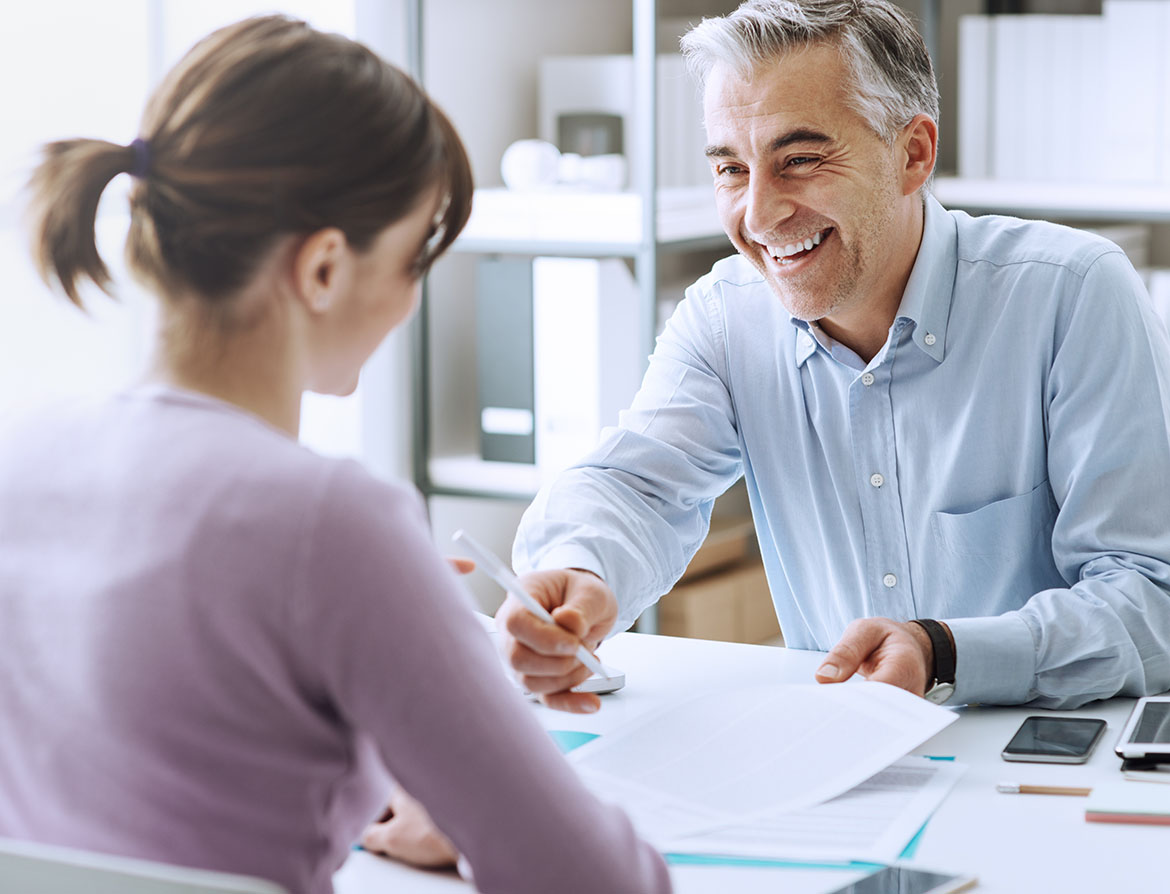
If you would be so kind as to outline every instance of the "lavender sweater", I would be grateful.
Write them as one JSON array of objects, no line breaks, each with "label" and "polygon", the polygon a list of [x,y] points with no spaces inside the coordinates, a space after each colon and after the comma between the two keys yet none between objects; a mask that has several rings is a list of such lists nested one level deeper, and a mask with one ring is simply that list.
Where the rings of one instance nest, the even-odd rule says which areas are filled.
[{"label": "lavender sweater", "polygon": [[0,446],[0,835],[262,876],[296,891],[323,894],[363,826],[384,806],[393,777],[422,802],[470,863],[479,889],[511,893],[669,891],[663,860],[635,836],[625,815],[588,795],[500,672],[497,658],[434,545],[416,492],[376,481],[353,462],[323,459],[245,412],[205,396],[147,385],[103,404],[40,420]]}]

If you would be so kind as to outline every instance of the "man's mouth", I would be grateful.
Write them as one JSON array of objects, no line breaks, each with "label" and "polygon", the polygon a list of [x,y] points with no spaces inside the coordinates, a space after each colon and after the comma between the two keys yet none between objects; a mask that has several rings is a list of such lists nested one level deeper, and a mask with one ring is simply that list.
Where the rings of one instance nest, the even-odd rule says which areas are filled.
[{"label": "man's mouth", "polygon": [[814,253],[826,238],[833,232],[834,228],[830,227],[807,236],[800,240],[789,243],[765,246],[766,252],[778,263],[783,266],[789,265]]}]

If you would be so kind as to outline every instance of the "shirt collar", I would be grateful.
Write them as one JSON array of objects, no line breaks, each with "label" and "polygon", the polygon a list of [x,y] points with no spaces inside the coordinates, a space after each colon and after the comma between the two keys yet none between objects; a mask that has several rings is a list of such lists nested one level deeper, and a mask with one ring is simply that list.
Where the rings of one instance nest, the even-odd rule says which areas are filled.
[{"label": "shirt collar", "polygon": [[795,340],[794,358],[796,367],[800,367],[817,349],[817,342],[808,323],[795,317],[790,318],[794,326],[793,333]]},{"label": "shirt collar", "polygon": [[905,320],[914,324],[912,339],[919,348],[939,363],[944,359],[948,324],[957,266],[957,234],[954,218],[929,194],[925,200],[923,237],[895,321]]},{"label": "shirt collar", "polygon": [[[919,348],[938,363],[945,357],[946,336],[957,265],[957,235],[953,217],[929,194],[924,202],[924,226],[922,240],[893,326],[898,326],[900,320],[913,324],[912,339]],[[794,327],[795,347],[793,355],[796,367],[800,367],[817,350],[817,342],[807,322],[791,317]]]}]

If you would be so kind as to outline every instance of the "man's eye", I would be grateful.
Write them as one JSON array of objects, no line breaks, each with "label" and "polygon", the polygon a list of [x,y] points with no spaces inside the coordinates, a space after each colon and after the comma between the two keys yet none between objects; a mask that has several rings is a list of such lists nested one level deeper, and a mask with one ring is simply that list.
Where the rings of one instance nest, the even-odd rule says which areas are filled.
[{"label": "man's eye", "polygon": [[786,164],[788,167],[806,165],[814,163],[820,160],[820,158],[808,156],[798,156],[789,159]]},{"label": "man's eye", "polygon": [[715,167],[715,173],[719,176],[730,176],[742,173],[744,172],[744,168],[735,164],[717,164]]}]

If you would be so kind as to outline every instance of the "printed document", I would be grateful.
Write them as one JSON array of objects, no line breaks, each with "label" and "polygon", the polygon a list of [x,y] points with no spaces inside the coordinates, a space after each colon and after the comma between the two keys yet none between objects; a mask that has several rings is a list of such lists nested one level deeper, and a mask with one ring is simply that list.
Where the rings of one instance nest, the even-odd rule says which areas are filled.
[{"label": "printed document", "polygon": [[603,797],[625,806],[644,835],[657,843],[736,826],[744,821],[805,809],[823,803],[867,781],[957,719],[955,714],[902,690],[882,683],[861,682],[833,685],[776,684],[749,686],[681,700],[624,729],[601,737],[573,751],[569,757],[587,784]]},{"label": "printed document", "polygon": [[808,862],[836,862],[863,861],[888,864],[896,861],[966,769],[955,761],[941,761],[920,757],[905,757],[850,790],[822,804],[800,810],[760,814],[752,820],[662,843],[666,852],[762,858]]}]

